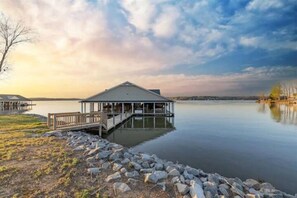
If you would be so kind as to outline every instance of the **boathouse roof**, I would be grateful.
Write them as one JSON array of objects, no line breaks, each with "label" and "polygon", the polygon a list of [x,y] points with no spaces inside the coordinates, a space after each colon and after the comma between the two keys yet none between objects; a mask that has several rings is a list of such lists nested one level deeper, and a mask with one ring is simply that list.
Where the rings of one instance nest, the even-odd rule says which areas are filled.
[{"label": "boathouse roof", "polygon": [[3,94],[0,94],[0,102],[7,102],[12,101],[10,102],[25,101],[31,101],[31,100],[20,95]]},{"label": "boathouse roof", "polygon": [[112,88],[106,90],[93,96],[92,96],[81,101],[79,102],[173,102],[173,101],[165,97],[160,95],[160,90],[158,89],[149,90],[134,84],[127,81]]}]

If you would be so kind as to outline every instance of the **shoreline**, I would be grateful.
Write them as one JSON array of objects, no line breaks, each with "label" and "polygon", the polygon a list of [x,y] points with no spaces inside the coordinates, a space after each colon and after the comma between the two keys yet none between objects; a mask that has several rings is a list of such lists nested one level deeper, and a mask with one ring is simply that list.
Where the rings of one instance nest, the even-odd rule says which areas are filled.
[{"label": "shoreline", "polygon": [[[297,198],[297,194],[294,196],[276,189],[270,184],[266,182],[262,183],[253,179],[248,179],[243,181],[238,178],[228,178],[215,173],[206,173],[200,169],[196,169],[186,165],[176,163],[158,158],[155,154],[152,155],[136,152],[123,146],[109,141],[98,136],[79,131],[80,132],[68,132],[62,133],[58,131],[45,133],[44,136],[54,136],[60,138],[65,139],[74,151],[83,151],[89,166],[86,172],[91,175],[100,175],[100,172],[110,169],[114,172],[105,179],[105,182],[113,184],[114,191],[118,194],[124,194],[128,192],[133,192],[133,188],[135,184],[140,185],[146,185],[146,183],[154,184],[166,191],[167,187],[174,186],[180,197],[188,198],[189,197],[221,197],[246,197],[250,198],[255,197],[272,197]],[[118,182],[119,179],[126,181],[124,182]]]}]

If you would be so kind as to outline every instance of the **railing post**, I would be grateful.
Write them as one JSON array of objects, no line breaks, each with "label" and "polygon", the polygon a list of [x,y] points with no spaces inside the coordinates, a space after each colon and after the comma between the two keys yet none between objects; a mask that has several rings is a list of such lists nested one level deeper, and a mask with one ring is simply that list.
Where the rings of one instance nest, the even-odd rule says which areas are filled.
[{"label": "railing post", "polygon": [[50,112],[49,114],[48,112],[47,125],[50,129],[50,124],[51,120],[50,122],[51,116]]},{"label": "railing post", "polygon": [[53,130],[56,130],[56,115],[54,113],[53,118]]}]

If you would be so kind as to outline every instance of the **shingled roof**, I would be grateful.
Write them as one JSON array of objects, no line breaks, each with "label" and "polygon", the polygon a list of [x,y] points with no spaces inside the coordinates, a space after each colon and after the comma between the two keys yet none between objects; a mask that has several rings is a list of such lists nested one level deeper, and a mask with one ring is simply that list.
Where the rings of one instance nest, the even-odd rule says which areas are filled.
[{"label": "shingled roof", "polygon": [[0,102],[6,102],[10,101],[14,102],[15,100],[15,102],[20,101],[31,101],[31,100],[20,95],[16,95],[4,94],[0,94]]},{"label": "shingled roof", "polygon": [[112,88],[106,90],[100,93],[81,101],[82,102],[172,102],[172,100],[160,95],[154,91],[148,90],[139,86],[134,84],[127,81],[123,83]]}]

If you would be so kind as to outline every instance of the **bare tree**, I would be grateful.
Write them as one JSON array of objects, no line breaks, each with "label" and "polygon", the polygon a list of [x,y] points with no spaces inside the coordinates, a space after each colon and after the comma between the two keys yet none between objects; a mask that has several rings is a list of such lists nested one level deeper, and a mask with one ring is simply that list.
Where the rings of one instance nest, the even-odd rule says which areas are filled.
[{"label": "bare tree", "polygon": [[6,71],[7,71],[8,67],[7,62],[7,58],[10,51],[17,45],[21,43],[30,42],[32,39],[32,33],[31,29],[27,27],[20,21],[19,21],[15,23],[13,22],[8,18],[2,15],[1,17],[0,15],[0,74]]}]

